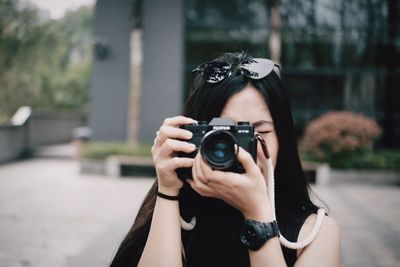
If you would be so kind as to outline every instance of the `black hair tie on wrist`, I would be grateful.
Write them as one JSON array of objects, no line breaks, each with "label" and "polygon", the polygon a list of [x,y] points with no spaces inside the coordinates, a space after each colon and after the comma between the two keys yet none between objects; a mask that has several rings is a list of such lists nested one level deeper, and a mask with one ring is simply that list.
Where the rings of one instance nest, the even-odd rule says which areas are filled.
[{"label": "black hair tie on wrist", "polygon": [[173,196],[167,195],[162,193],[157,190],[156,193],[156,195],[164,199],[176,201],[177,200],[179,200],[179,195],[175,196]]}]

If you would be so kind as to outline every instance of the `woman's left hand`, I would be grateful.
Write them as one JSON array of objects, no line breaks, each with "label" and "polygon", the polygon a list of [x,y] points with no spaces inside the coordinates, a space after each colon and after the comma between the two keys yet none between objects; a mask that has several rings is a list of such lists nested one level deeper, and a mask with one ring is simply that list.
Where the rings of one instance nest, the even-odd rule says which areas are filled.
[{"label": "woman's left hand", "polygon": [[271,206],[268,200],[267,191],[267,186],[266,181],[259,168],[249,153],[239,146],[239,151],[237,157],[245,169],[245,173],[237,173],[212,170],[208,164],[204,162],[199,152],[195,159],[192,170],[193,180],[187,179],[187,181],[196,192],[205,197],[212,197],[220,199],[239,210],[246,219],[250,219],[266,221],[272,220]]}]

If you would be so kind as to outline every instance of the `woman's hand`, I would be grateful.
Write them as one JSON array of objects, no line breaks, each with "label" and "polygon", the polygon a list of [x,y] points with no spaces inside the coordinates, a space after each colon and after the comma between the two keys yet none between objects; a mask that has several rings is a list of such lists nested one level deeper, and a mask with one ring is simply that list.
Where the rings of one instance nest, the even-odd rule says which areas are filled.
[{"label": "woman's hand", "polygon": [[191,153],[196,149],[195,145],[181,140],[188,140],[192,138],[192,133],[186,130],[180,129],[179,126],[196,122],[195,120],[182,116],[177,116],[175,117],[165,119],[157,134],[154,144],[151,150],[152,155],[157,175],[159,191],[166,194],[173,195],[177,195],[180,189],[183,185],[183,183],[178,177],[176,171],[177,168],[188,167],[193,167],[193,158],[177,157],[175,152],[180,152]]},{"label": "woman's hand", "polygon": [[246,172],[241,174],[230,172],[225,172],[211,169],[209,165],[203,161],[200,153],[196,156],[192,172],[193,180],[188,179],[187,181],[196,192],[203,196],[219,198],[242,212],[243,216],[247,219],[251,219],[267,221],[272,220],[272,213],[270,204],[268,200],[266,181],[259,168],[254,161],[251,155],[241,147],[239,147],[238,159],[242,164]]}]

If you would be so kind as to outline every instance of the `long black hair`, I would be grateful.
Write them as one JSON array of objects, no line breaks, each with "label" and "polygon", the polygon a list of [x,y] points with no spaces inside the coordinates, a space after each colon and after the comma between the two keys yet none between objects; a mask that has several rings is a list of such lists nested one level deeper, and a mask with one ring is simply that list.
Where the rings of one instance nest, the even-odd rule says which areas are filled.
[{"label": "long black hair", "polygon": [[[185,105],[183,115],[201,121],[208,121],[220,115],[229,98],[243,89],[250,84],[260,92],[270,110],[278,140],[279,146],[278,156],[275,169],[275,199],[277,220],[280,226],[301,222],[309,215],[318,209],[310,199],[309,190],[301,164],[297,148],[291,111],[287,95],[279,76],[273,71],[264,78],[257,80],[250,79],[236,70],[230,76],[216,84],[206,83],[199,72],[195,72],[193,78],[188,99]],[[186,257],[186,266],[249,266],[248,251],[238,243],[237,232],[244,218],[238,211],[221,201],[216,199],[199,197],[186,183],[181,191],[180,204],[180,211],[183,218],[187,220],[193,216],[197,216],[197,225],[193,231],[183,231],[182,236]],[[144,200],[132,227],[120,246],[110,266],[137,266],[142,253],[148,236],[155,203],[157,183],[155,182]],[[249,58],[248,54],[243,53],[227,53],[216,59],[227,62],[235,66]]]}]

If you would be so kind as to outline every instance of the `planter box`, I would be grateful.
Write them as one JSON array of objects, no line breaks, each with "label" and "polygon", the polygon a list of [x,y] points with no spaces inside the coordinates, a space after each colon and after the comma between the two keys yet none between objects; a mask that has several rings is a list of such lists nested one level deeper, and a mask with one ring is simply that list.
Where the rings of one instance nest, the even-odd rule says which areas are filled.
[{"label": "planter box", "polygon": [[331,170],[329,164],[325,163],[320,163],[302,162],[302,166],[307,180],[310,184],[323,185],[329,184],[330,180],[330,174]]},{"label": "planter box", "polygon": [[90,174],[103,175],[111,177],[141,176],[154,177],[156,176],[156,172],[153,163],[152,158],[142,157],[136,157],[116,155],[108,156],[105,160],[100,160],[84,159],[80,161],[81,169],[80,167],[80,172],[84,174]]},{"label": "planter box", "polygon": [[358,183],[375,184],[396,185],[400,185],[400,172],[389,171],[381,170],[344,170],[332,169],[330,173],[330,184],[347,183]]},{"label": "planter box", "polygon": [[84,174],[105,175],[105,167],[104,160],[103,160],[84,159],[80,160],[80,171],[83,175]]},{"label": "planter box", "polygon": [[106,158],[105,162],[105,175],[114,177],[131,176],[147,176],[154,177],[156,176],[156,172],[154,167],[152,158],[146,157],[138,157],[115,155],[113,155]]},{"label": "planter box", "polygon": [[[400,172],[380,170],[345,170],[333,169],[327,164],[303,162],[302,164],[307,179],[311,184],[322,185],[349,183],[377,184],[394,185],[400,185]],[[148,157],[136,157],[128,156],[112,155],[103,160],[95,160],[85,159],[81,160],[81,173],[88,174],[105,175],[111,177],[142,176],[155,177],[156,175],[152,159]]]},{"label": "planter box", "polygon": [[306,178],[309,183],[319,185],[350,183],[378,184],[393,185],[400,185],[400,172],[396,172],[391,170],[359,170],[351,169],[347,170],[337,169],[333,169],[327,164],[314,163],[306,162],[301,162],[305,173]]}]

